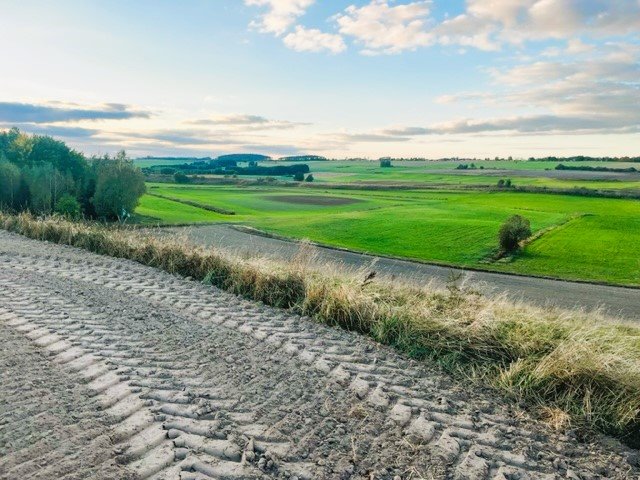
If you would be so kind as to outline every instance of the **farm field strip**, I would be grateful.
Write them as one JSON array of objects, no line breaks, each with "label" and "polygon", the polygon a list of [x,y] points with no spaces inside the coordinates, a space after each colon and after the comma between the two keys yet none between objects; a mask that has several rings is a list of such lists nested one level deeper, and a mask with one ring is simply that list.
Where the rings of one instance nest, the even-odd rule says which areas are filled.
[{"label": "farm field strip", "polygon": [[[555,167],[562,162],[556,161],[531,162],[523,161],[395,161],[392,168],[381,168],[376,161],[324,161],[308,162],[316,182],[339,183],[428,183],[473,186],[495,185],[500,178],[510,178],[516,185],[566,189],[571,188],[605,189],[614,190],[640,190],[640,173],[627,173],[584,171],[556,171]],[[580,162],[578,166],[593,167],[605,167],[615,169],[635,168],[640,170],[640,164],[628,162],[587,162]],[[476,169],[461,170],[455,169],[459,164],[476,164]],[[295,165],[291,162],[274,162],[266,165]],[[220,178],[224,175],[206,175],[210,177]],[[242,178],[257,178],[255,175]],[[576,166],[578,162],[573,162],[571,166]]]},{"label": "farm field strip", "polygon": [[[238,222],[291,238],[307,238],[317,242],[374,254],[379,254],[445,264],[523,274],[531,274],[568,279],[597,281],[615,284],[640,285],[640,270],[635,246],[640,242],[640,202],[630,200],[505,192],[376,191],[305,189],[302,202],[299,189],[279,187],[180,186],[169,184],[149,184],[152,192],[232,210],[238,214],[232,218],[166,200],[144,198],[138,213],[165,223]],[[586,216],[566,227],[546,233],[531,243],[510,263],[498,262],[487,264],[486,260],[495,252],[497,231],[504,220],[514,214],[523,215],[531,221],[533,232],[549,228],[577,215]]]}]

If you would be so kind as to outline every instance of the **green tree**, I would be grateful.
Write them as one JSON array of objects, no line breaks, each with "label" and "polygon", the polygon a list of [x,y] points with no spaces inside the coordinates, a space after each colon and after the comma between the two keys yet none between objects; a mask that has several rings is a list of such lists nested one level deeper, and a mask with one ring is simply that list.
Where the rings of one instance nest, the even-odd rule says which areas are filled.
[{"label": "green tree", "polygon": [[297,172],[297,174],[296,172],[293,178],[295,182],[296,181],[300,182],[304,180],[304,174],[301,172]]},{"label": "green tree", "polygon": [[498,236],[500,246],[504,252],[512,252],[518,249],[521,241],[531,236],[532,233],[529,220],[519,215],[514,215],[505,221],[500,228]]},{"label": "green tree", "polygon": [[84,176],[87,165],[86,159],[79,153],[72,150],[64,143],[47,136],[34,136],[31,140],[32,144],[27,157],[27,160],[30,165],[36,165],[40,163],[49,163],[57,170],[63,174],[70,174],[75,181],[80,181]]},{"label": "green tree", "polygon": [[50,213],[52,209],[52,184],[53,168],[47,164],[39,164],[41,165],[23,168],[24,179],[30,193],[28,208],[35,213],[43,214]]},{"label": "green tree", "polygon": [[17,128],[13,128],[8,131],[2,133],[2,137],[0,139],[0,143],[3,147],[4,152],[8,160],[20,167],[28,165],[28,160],[33,144],[33,137],[20,132]]},{"label": "green tree", "polygon": [[19,194],[21,175],[19,168],[5,159],[0,160],[0,208],[6,208],[15,209],[19,204]]},{"label": "green tree", "polygon": [[183,184],[190,183],[191,179],[186,175],[185,174],[180,172],[176,172],[174,175],[174,179],[175,183]]},{"label": "green tree", "polygon": [[80,218],[81,214],[81,206],[77,199],[69,194],[64,194],[57,202],[55,206],[55,212],[64,216],[69,219],[74,220]]},{"label": "green tree", "polygon": [[139,202],[139,198],[145,193],[144,177],[139,168],[135,167],[132,161],[127,158],[125,152],[121,151],[112,159],[106,158],[98,162],[97,169],[95,194],[92,201],[98,216],[108,219],[118,219],[121,223],[125,222],[127,217],[134,211]]},{"label": "green tree", "polygon": [[314,178],[312,174],[309,174],[305,179],[306,182],[313,182],[314,180]]}]

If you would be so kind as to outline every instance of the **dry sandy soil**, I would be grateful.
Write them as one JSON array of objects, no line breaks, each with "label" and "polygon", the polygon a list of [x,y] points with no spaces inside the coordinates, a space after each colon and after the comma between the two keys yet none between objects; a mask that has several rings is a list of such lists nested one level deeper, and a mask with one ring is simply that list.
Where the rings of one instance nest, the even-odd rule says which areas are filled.
[{"label": "dry sandy soil", "polygon": [[640,479],[637,453],[607,438],[581,444],[571,432],[560,435],[535,422],[512,403],[503,401],[488,392],[460,385],[431,365],[410,360],[355,334],[330,327],[137,264],[0,232],[0,479],[111,479],[134,478],[171,479],[463,479]]}]

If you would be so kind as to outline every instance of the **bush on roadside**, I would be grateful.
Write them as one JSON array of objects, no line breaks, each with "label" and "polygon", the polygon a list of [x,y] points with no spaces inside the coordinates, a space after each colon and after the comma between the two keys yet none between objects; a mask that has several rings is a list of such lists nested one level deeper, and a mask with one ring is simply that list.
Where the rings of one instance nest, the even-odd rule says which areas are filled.
[{"label": "bush on roadside", "polygon": [[514,215],[505,221],[500,228],[498,236],[500,246],[504,252],[512,252],[518,249],[520,245],[520,242],[530,237],[532,233],[529,220],[519,215]]}]

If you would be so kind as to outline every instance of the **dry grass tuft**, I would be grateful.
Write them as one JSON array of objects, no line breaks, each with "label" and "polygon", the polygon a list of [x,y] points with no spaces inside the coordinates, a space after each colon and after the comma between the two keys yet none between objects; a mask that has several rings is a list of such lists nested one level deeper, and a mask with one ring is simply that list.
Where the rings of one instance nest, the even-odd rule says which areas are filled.
[{"label": "dry grass tuft", "polygon": [[467,287],[452,285],[445,291],[430,287],[420,288],[373,279],[366,280],[368,272],[317,271],[310,250],[305,250],[287,264],[261,259],[243,259],[222,251],[191,246],[183,239],[167,239],[140,232],[92,224],[73,223],[57,218],[37,219],[28,215],[13,216],[0,213],[0,227],[32,238],[71,245],[99,253],[127,259],[206,282],[228,291],[278,307],[288,308],[326,323],[362,333],[416,358],[431,358],[450,371],[488,382],[511,397],[542,409],[541,413],[555,428],[577,427],[590,428],[618,436],[631,445],[640,446],[640,327],[608,319],[597,313],[570,312],[509,302],[503,298],[489,299],[476,294]]},{"label": "dry grass tuft", "polygon": [[554,430],[560,432],[567,430],[571,425],[571,418],[569,414],[563,410],[556,407],[544,407],[540,407],[540,412],[542,420]]}]

